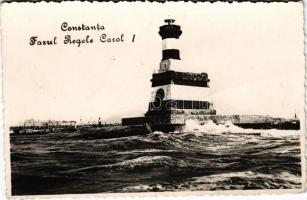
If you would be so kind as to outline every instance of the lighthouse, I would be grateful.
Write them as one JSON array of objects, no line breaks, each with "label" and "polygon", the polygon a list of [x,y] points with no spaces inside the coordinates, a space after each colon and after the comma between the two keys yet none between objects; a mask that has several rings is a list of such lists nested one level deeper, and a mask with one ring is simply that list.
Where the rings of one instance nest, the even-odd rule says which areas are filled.
[{"label": "lighthouse", "polygon": [[[148,110],[146,116],[172,115],[173,120],[181,118],[182,115],[216,114],[213,104],[209,100],[209,83],[210,81],[207,73],[182,72],[181,58],[180,49],[178,48],[182,31],[180,26],[175,24],[175,19],[166,19],[164,25],[160,26],[159,33],[162,39],[162,56],[158,73],[154,73],[151,80],[152,92]],[[186,72],[190,68],[186,65]]]},{"label": "lighthouse", "polygon": [[[179,25],[176,25],[174,19],[166,19],[164,24],[159,28],[159,34],[162,40],[162,52],[160,64],[157,73],[152,73],[151,84],[151,96],[146,113],[143,117],[122,118],[122,125],[127,126],[131,129],[136,128],[144,135],[144,127],[150,132],[155,131],[170,132],[183,131],[188,120],[192,120],[200,124],[203,124],[212,121],[217,124],[222,124],[230,122],[237,126],[244,128],[266,129],[271,128],[295,130],[300,130],[300,123],[299,119],[287,119],[275,118],[264,115],[241,115],[237,114],[231,115],[217,115],[212,102],[209,99],[209,85],[210,79],[206,72],[199,73],[191,72],[189,66],[182,65],[181,61],[185,59],[180,53],[179,45],[180,41],[180,36],[184,34]],[[136,135],[136,130],[133,129],[132,133]]]},{"label": "lighthouse", "polygon": [[175,24],[175,19],[167,19],[163,21],[166,23],[159,27],[159,34],[162,40],[162,52],[160,64],[157,73],[152,73],[151,84],[151,97],[145,117],[127,118],[122,119],[123,125],[149,124],[153,130],[172,131],[185,124],[186,120],[190,119],[204,121],[204,116],[215,115],[216,111],[213,106],[213,103],[209,101],[209,81],[208,74],[204,72],[200,73],[189,72],[189,66],[182,66],[181,60],[185,58],[181,58],[179,46],[180,37],[183,33],[180,26]]}]

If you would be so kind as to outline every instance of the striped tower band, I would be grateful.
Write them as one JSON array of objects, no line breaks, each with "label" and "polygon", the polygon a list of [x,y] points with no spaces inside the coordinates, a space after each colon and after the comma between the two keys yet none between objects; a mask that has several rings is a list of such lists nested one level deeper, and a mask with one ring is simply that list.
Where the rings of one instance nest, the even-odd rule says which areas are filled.
[{"label": "striped tower band", "polygon": [[154,102],[156,98],[157,92],[158,91],[162,89],[164,93],[163,97],[164,98],[160,100],[186,100],[205,101],[210,101],[212,100],[209,94],[209,88],[207,87],[193,87],[184,85],[180,85],[171,84],[167,85],[164,85],[152,88],[150,102]]},{"label": "striped tower band", "polygon": [[182,33],[181,28],[180,26],[174,24],[175,20],[173,19],[166,19],[165,22],[166,24],[160,27],[159,33],[162,38],[162,60],[175,59],[180,60],[180,53],[179,49],[176,48],[176,43]]},{"label": "striped tower band", "polygon": [[180,52],[177,45],[178,39],[172,38],[167,38],[162,40],[162,61],[164,60],[173,59],[180,60]]},{"label": "striped tower band", "polygon": [[167,39],[163,39],[162,42],[162,50],[171,49],[179,49],[179,44],[178,39],[172,38],[165,38]]}]

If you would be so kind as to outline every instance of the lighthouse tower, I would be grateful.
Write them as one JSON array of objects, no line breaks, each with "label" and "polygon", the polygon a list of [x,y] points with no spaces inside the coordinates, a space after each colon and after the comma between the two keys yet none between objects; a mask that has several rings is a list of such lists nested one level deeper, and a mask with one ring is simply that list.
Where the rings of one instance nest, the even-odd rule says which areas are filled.
[{"label": "lighthouse tower", "polygon": [[159,35],[161,36],[162,40],[162,59],[160,63],[159,73],[162,73],[170,70],[174,70],[176,67],[180,66],[180,51],[178,47],[178,40],[182,33],[181,28],[180,26],[174,24],[175,20],[173,19],[166,19],[165,22],[166,24],[160,27]]},{"label": "lighthouse tower", "polygon": [[[175,20],[173,19],[166,19],[164,25],[160,26],[159,34],[162,39],[162,57],[158,73],[154,73],[151,80],[152,86],[151,100],[149,106],[146,116],[169,116],[170,123],[184,123],[182,122],[188,118],[186,116],[208,115],[217,114],[212,104],[209,100],[209,79],[207,73],[202,73],[182,72],[182,67],[180,64],[181,60],[180,51],[178,48],[179,39],[182,33],[181,27],[174,24]],[[188,66],[186,66],[186,70],[188,70]]]},{"label": "lighthouse tower", "polygon": [[184,127],[186,121],[190,119],[200,121],[202,123],[217,114],[212,104],[209,100],[209,81],[208,74],[204,72],[200,73],[187,72],[190,67],[181,65],[181,59],[180,51],[178,47],[179,39],[182,33],[181,27],[175,24],[175,19],[166,19],[164,25],[160,26],[159,33],[162,39],[162,57],[159,68],[157,73],[152,73],[151,86],[151,97],[147,111],[144,117],[124,118],[122,120],[122,124],[127,126],[136,125],[142,125],[146,124],[146,128],[149,125],[152,131],[156,130],[166,132],[170,132]]}]

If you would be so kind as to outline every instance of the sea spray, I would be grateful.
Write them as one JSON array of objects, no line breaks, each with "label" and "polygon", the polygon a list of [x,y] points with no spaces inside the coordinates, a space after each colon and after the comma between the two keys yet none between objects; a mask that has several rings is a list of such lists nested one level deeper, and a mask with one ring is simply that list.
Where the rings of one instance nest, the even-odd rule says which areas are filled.
[{"label": "sea spray", "polygon": [[196,120],[192,120],[190,119],[186,121],[186,124],[182,132],[186,132],[193,133],[197,136],[201,136],[203,134],[254,134],[258,134],[265,137],[282,137],[295,135],[300,134],[300,131],[291,130],[263,129],[245,129],[235,125],[232,122],[228,121],[222,124],[217,124],[210,120],[203,124],[201,124]]},{"label": "sea spray", "polygon": [[190,119],[186,121],[186,124],[184,128],[184,132],[195,132],[200,133],[213,134],[238,133],[242,133],[253,132],[254,130],[239,128],[241,127],[236,126],[230,122],[228,120],[226,123],[222,124],[217,124],[212,121],[213,120],[208,120],[205,124],[201,125],[197,120],[192,120]]}]

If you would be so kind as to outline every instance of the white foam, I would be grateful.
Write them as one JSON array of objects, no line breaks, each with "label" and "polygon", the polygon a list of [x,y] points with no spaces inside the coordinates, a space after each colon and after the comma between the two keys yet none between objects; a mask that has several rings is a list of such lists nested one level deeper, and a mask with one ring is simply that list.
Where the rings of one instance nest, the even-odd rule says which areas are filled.
[{"label": "white foam", "polygon": [[102,168],[100,169],[107,168],[118,167],[131,168],[131,169],[137,166],[144,166],[154,164],[152,163],[166,162],[169,160],[171,160],[171,158],[167,156],[144,156],[133,159],[116,163],[112,164],[102,165],[96,165],[85,167],[74,169],[66,171],[66,173],[70,173],[75,172],[84,171],[97,168],[97,169]]},{"label": "white foam", "polygon": [[146,165],[154,163],[161,162],[168,160],[171,160],[171,158],[167,156],[144,156],[140,157],[126,161],[123,161],[119,163],[115,164],[112,165],[115,166],[122,166],[126,167],[133,168],[136,166],[141,165]]},{"label": "white foam", "polygon": [[[194,177],[194,180],[187,181],[178,186],[181,187],[188,184],[188,190],[209,190],[217,187],[222,186],[221,183],[229,181],[231,178],[238,177],[244,179],[246,179],[249,183],[254,182],[255,178],[256,179],[262,178],[267,180],[268,182],[263,183],[265,184],[267,188],[270,188],[270,184],[276,184],[270,180],[280,179],[284,180],[288,182],[293,182],[297,184],[301,183],[300,182],[300,177],[294,175],[287,172],[282,172],[279,174],[269,174],[257,173],[250,171],[244,171],[242,172],[234,172],[218,174],[208,175],[209,176]],[[223,187],[227,189],[227,187],[231,186],[236,188],[239,189],[245,187],[241,184],[238,184],[234,183],[231,185],[223,185]],[[288,183],[283,183],[290,187],[296,187],[289,183]]]},{"label": "white foam", "polygon": [[140,185],[125,187],[127,188],[123,188],[123,191],[127,192],[128,191],[132,192],[135,191],[139,192],[140,191],[149,191],[154,189],[157,190],[162,190],[162,192],[165,188],[160,184],[154,184],[150,185],[146,184],[140,184]]},{"label": "white foam", "polygon": [[169,150],[153,149],[143,149],[141,150],[134,150],[119,152],[116,153],[119,154],[123,154],[121,155],[125,154],[140,153],[152,153],[167,152],[176,152],[176,150]]},{"label": "white foam", "polygon": [[187,120],[184,128],[184,132],[190,132],[194,133],[197,137],[205,133],[206,134],[223,134],[227,133],[238,134],[252,134],[259,133],[261,136],[266,137],[277,137],[292,136],[297,135],[301,132],[298,130],[288,130],[266,129],[245,129],[237,126],[232,123],[233,122],[227,121],[226,123],[222,124],[216,124],[212,121],[210,120],[205,123],[206,124],[200,125],[199,121],[193,120]]}]

